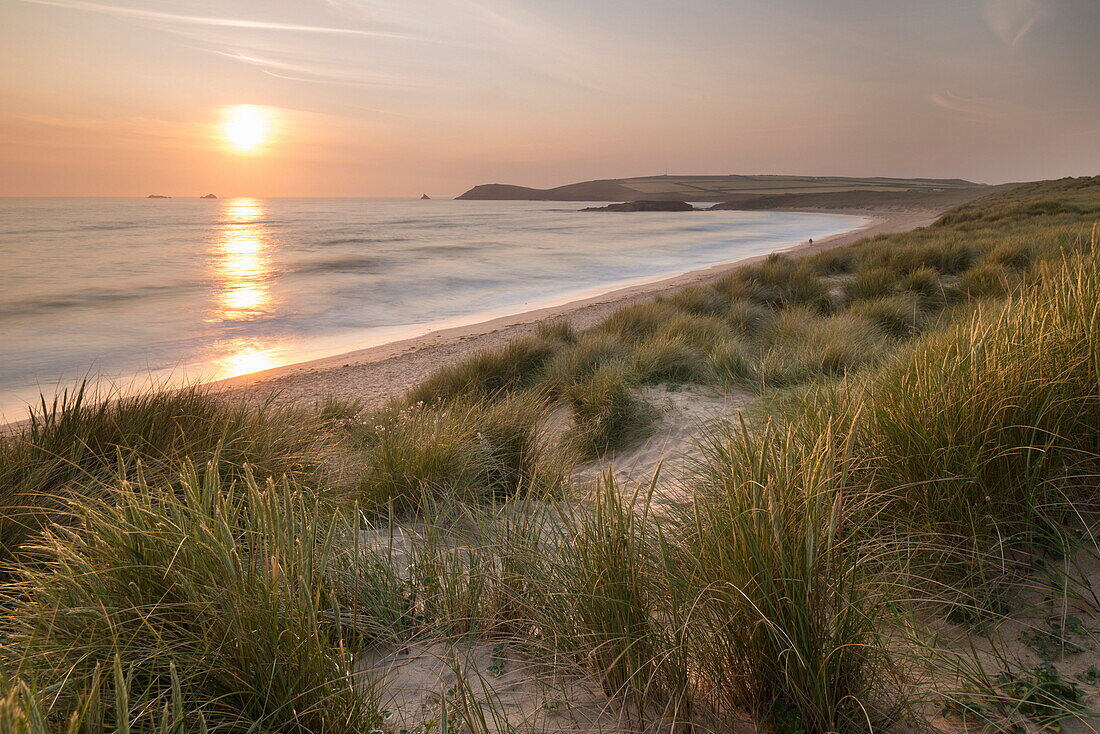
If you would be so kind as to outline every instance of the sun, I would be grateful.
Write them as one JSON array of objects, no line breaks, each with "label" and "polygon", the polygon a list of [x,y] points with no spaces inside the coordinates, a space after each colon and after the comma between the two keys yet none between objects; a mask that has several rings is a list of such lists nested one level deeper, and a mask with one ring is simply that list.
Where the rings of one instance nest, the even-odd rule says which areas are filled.
[{"label": "sun", "polygon": [[263,108],[252,105],[236,105],[228,109],[223,128],[226,141],[238,151],[249,152],[266,142],[268,137],[268,119]]}]

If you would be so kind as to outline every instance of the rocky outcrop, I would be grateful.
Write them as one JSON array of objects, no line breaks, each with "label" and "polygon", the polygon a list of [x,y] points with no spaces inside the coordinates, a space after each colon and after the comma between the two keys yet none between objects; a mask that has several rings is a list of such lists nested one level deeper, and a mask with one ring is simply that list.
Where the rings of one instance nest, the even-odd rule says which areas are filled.
[{"label": "rocky outcrop", "polygon": [[162,195],[151,194],[146,197],[146,198],[151,199],[166,199],[171,198],[170,196]]},{"label": "rocky outcrop", "polygon": [[431,196],[430,198],[425,192],[420,198],[422,200],[430,200]]},{"label": "rocky outcrop", "polygon": [[208,199],[217,199],[218,197],[212,193],[209,193],[199,198]]},{"label": "rocky outcrop", "polygon": [[696,209],[690,204],[683,201],[668,201],[641,200],[629,202],[612,204],[601,207],[589,207],[581,211],[637,212],[673,212],[692,211]]}]

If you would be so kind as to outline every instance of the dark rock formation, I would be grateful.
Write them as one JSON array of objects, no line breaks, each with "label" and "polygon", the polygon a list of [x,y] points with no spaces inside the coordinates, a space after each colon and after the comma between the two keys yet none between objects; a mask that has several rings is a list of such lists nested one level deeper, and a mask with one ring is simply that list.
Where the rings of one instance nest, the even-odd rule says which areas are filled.
[{"label": "dark rock formation", "polygon": [[422,200],[430,200],[430,198],[425,192],[420,198]]},{"label": "dark rock formation", "polygon": [[200,198],[207,199],[217,199],[218,197],[212,193],[209,193],[205,195]]},{"label": "dark rock formation", "polygon": [[602,207],[589,207],[581,211],[640,212],[673,212],[692,211],[696,209],[690,204],[683,201],[666,201],[641,200],[629,202],[612,204]]}]

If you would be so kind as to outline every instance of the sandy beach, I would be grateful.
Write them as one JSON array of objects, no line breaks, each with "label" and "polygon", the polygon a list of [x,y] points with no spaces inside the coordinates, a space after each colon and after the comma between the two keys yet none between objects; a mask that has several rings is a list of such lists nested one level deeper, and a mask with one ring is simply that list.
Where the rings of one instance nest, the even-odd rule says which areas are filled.
[{"label": "sandy beach", "polygon": [[[332,356],[234,377],[213,384],[229,394],[271,399],[280,404],[314,402],[329,397],[362,399],[366,407],[378,406],[406,391],[440,367],[535,331],[539,324],[549,319],[567,319],[576,329],[595,325],[614,310],[629,303],[670,293],[688,286],[714,281],[733,269],[762,260],[763,255],[726,262],[661,279],[547,307],[502,316],[474,324],[437,330],[420,336]],[[791,211],[858,215],[871,220],[869,224],[851,231],[784,250],[790,257],[804,257],[829,248],[849,244],[863,238],[928,226],[943,212],[939,209],[801,209]]]}]

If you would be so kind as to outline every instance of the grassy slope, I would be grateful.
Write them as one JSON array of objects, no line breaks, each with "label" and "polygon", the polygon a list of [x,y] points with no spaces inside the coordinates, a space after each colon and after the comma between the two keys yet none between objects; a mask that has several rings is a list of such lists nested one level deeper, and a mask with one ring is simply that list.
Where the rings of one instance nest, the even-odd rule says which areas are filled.
[{"label": "grassy slope", "polygon": [[479,185],[461,195],[458,199],[590,201],[669,200],[715,201],[787,194],[819,194],[829,192],[852,192],[858,195],[867,192],[903,192],[913,189],[933,189],[938,190],[973,189],[978,185],[961,180],[823,177],[772,175],[686,176],[667,175],[581,182],[548,189],[540,189],[502,184]]},{"label": "grassy slope", "polygon": [[[654,721],[693,721],[722,730],[745,710],[787,732],[877,729],[906,710],[893,651],[883,636],[912,609],[980,621],[995,615],[1038,558],[1068,553],[1074,540],[1066,525],[1096,505],[1100,262],[1089,228],[1100,214],[1100,179],[1032,183],[952,211],[931,228],[864,241],[799,262],[776,257],[711,285],[622,310],[583,334],[551,323],[537,335],[445,369],[387,410],[363,416],[356,405],[328,402],[312,412],[286,413],[227,405],[200,390],[93,405],[81,397],[45,407],[25,434],[3,440],[0,494],[7,583],[3,588],[6,635],[0,654],[0,730],[39,732],[62,729],[65,721],[137,731],[368,731],[381,721],[372,693],[356,689],[351,653],[375,644],[476,634],[572,674],[594,675],[607,695]],[[770,406],[761,417],[705,436],[704,456],[689,480],[695,501],[657,520],[607,485],[584,504],[539,503],[497,513],[494,503],[561,492],[564,465],[638,436],[649,417],[632,386],[671,380],[754,387]],[[409,549],[417,563],[347,548],[355,528],[383,527],[415,515],[432,528]],[[574,425],[564,445],[548,445],[538,427],[556,405],[573,412]],[[1063,709],[1044,703],[1041,716],[1057,719]],[[1013,708],[1004,688],[995,713]]]},{"label": "grassy slope", "polygon": [[843,210],[857,208],[890,209],[938,209],[956,207],[989,196],[999,190],[1011,188],[1013,184],[992,187],[964,187],[930,191],[883,191],[869,190],[829,191],[817,193],[784,193],[765,195],[741,194],[731,200],[714,205],[712,209],[722,210],[789,209],[810,208]]}]

